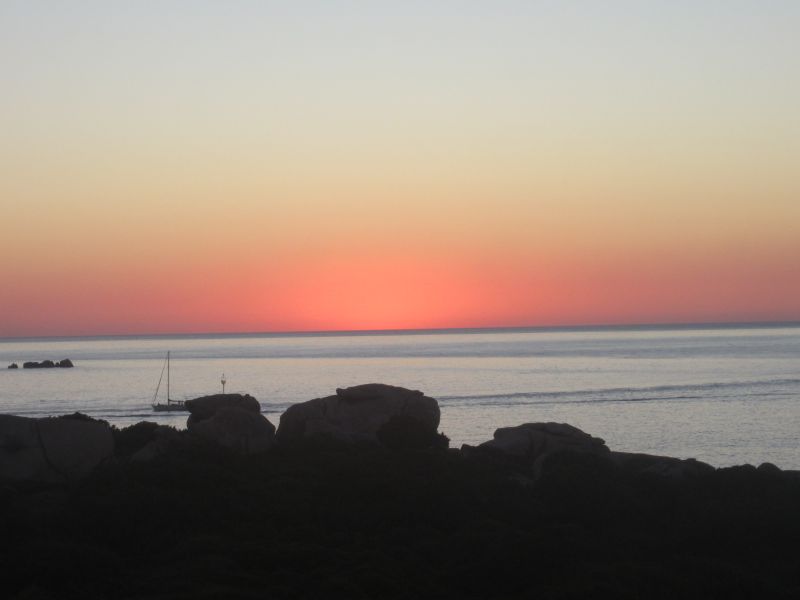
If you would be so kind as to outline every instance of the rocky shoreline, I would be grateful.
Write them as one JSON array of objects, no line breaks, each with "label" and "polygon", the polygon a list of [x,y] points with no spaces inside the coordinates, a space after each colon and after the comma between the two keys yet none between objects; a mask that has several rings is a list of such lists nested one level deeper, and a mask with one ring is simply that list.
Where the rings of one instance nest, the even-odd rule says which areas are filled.
[{"label": "rocky shoreline", "polygon": [[612,451],[604,441],[567,424],[531,423],[496,430],[493,439],[474,447],[449,448],[446,436],[439,432],[439,404],[420,392],[375,383],[337,390],[334,395],[294,405],[284,413],[277,428],[261,413],[258,401],[247,395],[221,394],[188,401],[189,416],[186,431],[144,422],[120,430],[80,414],[41,420],[0,414],[0,508],[1,514],[0,589],[7,598],[506,598],[527,597],[562,598],[800,598],[800,474],[767,464],[717,469],[699,461]]}]

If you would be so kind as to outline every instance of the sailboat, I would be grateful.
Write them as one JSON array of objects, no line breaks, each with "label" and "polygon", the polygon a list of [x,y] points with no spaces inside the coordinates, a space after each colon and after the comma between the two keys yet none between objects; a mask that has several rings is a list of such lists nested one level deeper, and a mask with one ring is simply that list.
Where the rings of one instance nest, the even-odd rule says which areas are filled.
[{"label": "sailboat", "polygon": [[[153,410],[158,412],[169,411],[183,411],[187,410],[183,401],[173,400],[170,399],[170,353],[168,350],[165,362],[153,397],[152,406]],[[167,399],[166,403],[161,403],[157,402],[160,387],[163,377],[165,369],[167,374],[167,381],[166,385],[167,389]]]}]

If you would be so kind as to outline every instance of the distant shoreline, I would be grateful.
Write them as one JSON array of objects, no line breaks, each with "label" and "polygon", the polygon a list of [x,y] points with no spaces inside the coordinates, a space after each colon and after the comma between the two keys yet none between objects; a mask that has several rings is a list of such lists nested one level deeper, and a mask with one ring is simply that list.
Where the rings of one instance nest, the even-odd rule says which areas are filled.
[{"label": "distant shoreline", "polygon": [[438,335],[461,334],[562,332],[645,331],[668,331],[744,329],[800,328],[800,321],[756,321],[750,322],[651,323],[625,324],[592,324],[570,325],[444,328],[348,330],[233,332],[161,333],[33,336],[18,336],[0,337],[0,343],[32,341],[87,340],[153,339],[198,339],[249,338],[334,337],[348,337],[402,335]]}]

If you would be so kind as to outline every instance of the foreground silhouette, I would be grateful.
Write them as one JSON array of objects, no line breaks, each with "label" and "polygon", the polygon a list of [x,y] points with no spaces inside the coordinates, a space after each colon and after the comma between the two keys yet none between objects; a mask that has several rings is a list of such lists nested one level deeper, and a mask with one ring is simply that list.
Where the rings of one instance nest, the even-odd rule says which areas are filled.
[{"label": "foreground silhouette", "polygon": [[[215,418],[208,406],[225,406],[218,424],[202,428],[203,436],[146,423],[114,431],[114,455],[86,476],[63,483],[7,483],[1,489],[0,595],[10,598],[478,598],[795,598],[800,590],[800,476],[770,465],[717,469],[692,461],[611,452],[599,439],[563,424],[530,424],[498,431],[492,443],[448,450],[445,438],[411,418],[390,418],[373,438],[315,435],[263,446],[263,451],[252,452],[249,445],[218,443],[231,437],[231,406],[251,405],[249,399],[203,401],[204,420]],[[333,399],[294,413],[329,418]],[[345,390],[338,401],[354,403],[364,402],[364,394]],[[248,422],[243,434],[266,435]]]}]

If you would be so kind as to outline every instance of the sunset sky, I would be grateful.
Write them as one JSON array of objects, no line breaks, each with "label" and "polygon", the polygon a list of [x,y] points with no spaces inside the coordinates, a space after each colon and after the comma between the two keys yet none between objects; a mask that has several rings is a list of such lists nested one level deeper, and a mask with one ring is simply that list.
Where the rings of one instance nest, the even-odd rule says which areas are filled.
[{"label": "sunset sky", "polygon": [[557,2],[553,1],[230,2],[47,2],[29,0],[0,3],[0,336],[512,326],[673,322],[800,320],[800,1]]}]

